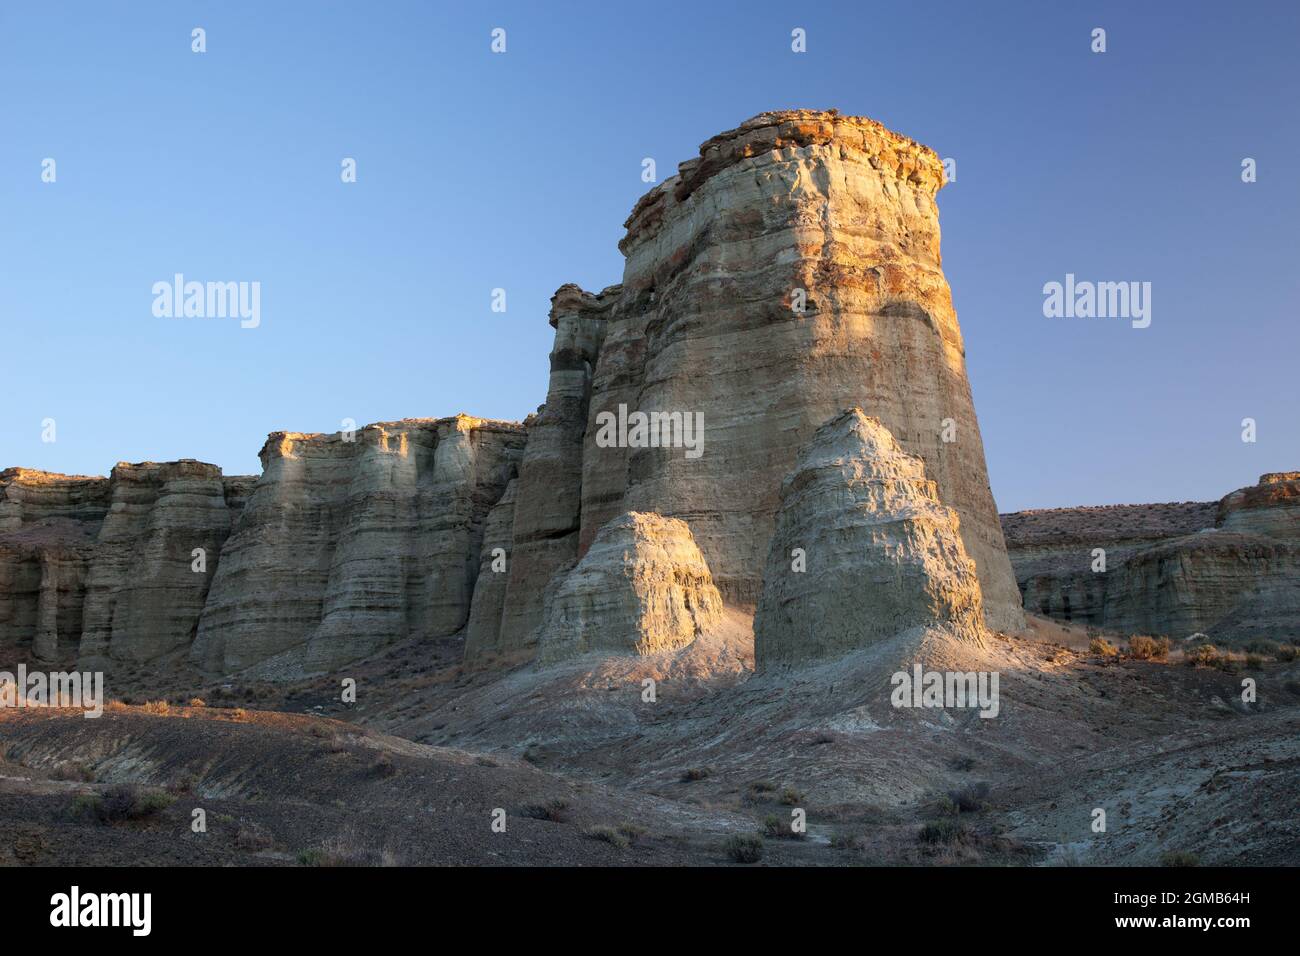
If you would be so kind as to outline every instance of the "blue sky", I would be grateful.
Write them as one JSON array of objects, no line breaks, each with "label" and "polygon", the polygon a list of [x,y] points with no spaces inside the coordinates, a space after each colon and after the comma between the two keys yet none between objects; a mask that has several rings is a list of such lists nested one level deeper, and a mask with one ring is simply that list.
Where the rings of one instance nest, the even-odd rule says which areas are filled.
[{"label": "blue sky", "polygon": [[[954,293],[995,494],[1001,509],[1216,498],[1268,471],[1300,468],[1300,420],[1296,403],[1300,118],[1300,5],[1107,3],[746,4],[118,3],[4,3],[0,8],[0,358],[4,403],[0,464],[102,475],[118,460],[203,459],[234,473],[256,473],[259,445],[270,430],[336,431],[340,424],[457,413],[520,419],[546,396],[549,296],[565,281],[596,289],[621,280],[620,225],[643,190],[641,159],[652,156],[665,177],[706,138],[766,109],[808,106],[871,116],[957,160],[958,179],[939,194],[945,270]],[[262,326],[153,317],[151,285],[179,271],[191,278],[260,281]],[[1069,273],[1083,279],[1152,282],[1152,324],[1044,318],[1042,286]],[[357,159],[358,183],[340,183],[341,158]],[[490,53],[492,28],[507,29],[507,54]],[[808,53],[790,52],[792,28],[807,30]],[[1107,29],[1107,53],[1090,52],[1092,28]],[[1257,160],[1258,182],[1241,183],[1242,158]],[[1240,441],[1242,418],[1258,421],[1257,443]],[[192,28],[207,30],[207,53],[191,53]],[[507,289],[507,313],[490,311],[494,287]],[[56,159],[57,182],[41,183],[43,158]],[[41,442],[43,419],[56,419],[57,442]]]}]

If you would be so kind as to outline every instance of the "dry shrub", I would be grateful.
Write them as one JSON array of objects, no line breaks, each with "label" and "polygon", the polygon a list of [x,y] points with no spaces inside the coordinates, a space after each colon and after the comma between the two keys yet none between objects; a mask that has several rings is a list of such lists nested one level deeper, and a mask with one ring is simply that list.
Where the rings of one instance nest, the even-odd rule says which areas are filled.
[{"label": "dry shrub", "polygon": [[1091,640],[1089,646],[1090,653],[1096,655],[1107,658],[1116,656],[1119,652],[1118,648],[1106,639],[1101,637],[1096,637]]},{"label": "dry shrub", "polygon": [[763,853],[763,843],[761,837],[755,834],[739,834],[729,837],[724,846],[725,851],[730,859],[735,862],[745,864],[755,863],[761,860]]},{"label": "dry shrub", "polygon": [[1168,637],[1159,638],[1143,635],[1132,635],[1129,640],[1128,652],[1131,657],[1141,660],[1166,659],[1171,648],[1171,641]]}]

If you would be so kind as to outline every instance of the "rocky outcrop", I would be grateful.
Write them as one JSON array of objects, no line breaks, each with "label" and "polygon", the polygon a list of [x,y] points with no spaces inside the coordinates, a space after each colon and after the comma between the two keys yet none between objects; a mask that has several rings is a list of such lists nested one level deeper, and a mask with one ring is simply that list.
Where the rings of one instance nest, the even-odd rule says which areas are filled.
[{"label": "rocky outcrop", "polygon": [[94,550],[94,542],[108,508],[108,480],[102,477],[64,476],[31,469],[11,468],[0,472],[0,647],[18,649],[38,660],[52,661],[75,653],[80,640],[86,575]]},{"label": "rocky outcrop", "polygon": [[583,451],[593,371],[604,335],[606,314],[618,298],[618,286],[590,296],[574,285],[564,285],[553,296],[549,321],[556,331],[551,356],[547,401],[528,422],[528,440],[519,469],[519,484],[512,530],[513,540],[499,635],[502,648],[528,648],[536,642],[536,630],[542,618],[542,595],[547,584],[561,567],[571,564],[578,556],[582,492]]},{"label": "rocky outcrop", "polygon": [[[1090,570],[1096,548],[1105,549],[1108,564],[1120,564],[1136,551],[1169,539],[1195,533],[1215,525],[1216,504],[1212,502],[1182,502],[1145,505],[1122,505],[1032,510],[1002,515],[1001,520],[1009,555],[1018,583],[1043,574],[1065,574]],[[1025,605],[1026,610],[1039,611],[1037,607]]]},{"label": "rocky outcrop", "polygon": [[232,520],[220,467],[200,462],[185,460],[167,463],[117,464],[109,477],[110,506],[97,539],[94,557],[87,575],[81,651],[82,666],[96,666],[108,657],[144,661],[190,645]]},{"label": "rocky outcrop", "polygon": [[465,656],[468,661],[478,661],[502,652],[501,632],[502,614],[505,606],[509,573],[509,556],[513,541],[513,522],[517,497],[518,479],[513,479],[507,486],[501,498],[489,513],[484,526],[478,574],[474,588],[466,631]]},{"label": "rocky outcrop", "polygon": [[[1025,512],[1003,516],[1006,539],[1028,611],[1124,633],[1149,633],[1184,639],[1200,633],[1222,644],[1238,644],[1261,638],[1277,640],[1300,638],[1300,473],[1263,474],[1258,485],[1234,491],[1219,502],[1113,506]],[[1096,548],[1105,550],[1105,570],[1093,570]]]},{"label": "rocky outcrop", "polygon": [[629,513],[613,519],[600,530],[585,556],[548,591],[539,659],[545,664],[594,651],[645,656],[686,647],[701,633],[720,624],[724,604],[686,522],[650,513]]},{"label": "rocky outcrop", "polygon": [[[782,485],[799,448],[823,422],[846,407],[859,406],[881,420],[907,452],[922,459],[943,503],[959,513],[963,541],[979,572],[988,618],[996,627],[1015,628],[1022,624],[1018,596],[998,524],[965,367],[964,345],[941,266],[936,194],[943,181],[942,165],[934,152],[869,120],[829,112],[789,111],[763,114],[704,143],[701,152],[636,204],[620,246],[627,258],[619,301],[607,312],[604,337],[595,361],[583,453],[580,555],[610,518],[628,510],[651,511],[687,519],[727,601],[755,604]],[[703,454],[691,458],[682,447],[601,447],[598,417],[620,409],[701,416],[703,424]]]},{"label": "rocky outcrop", "polygon": [[765,564],[763,593],[754,622],[756,667],[761,670],[859,650],[917,627],[947,625],[957,635],[979,644],[983,624],[982,601],[977,573],[964,548],[956,511],[941,504],[935,483],[927,479],[923,462],[903,450],[882,423],[855,408],[840,414],[818,429],[781,486],[781,506]]},{"label": "rocky outcrop", "polygon": [[0,475],[0,637],[21,646],[29,640],[35,658],[52,661],[68,655],[78,656],[81,667],[100,667],[110,659],[149,660],[187,646],[192,640],[223,543],[253,478],[223,477],[218,467],[191,460],[163,463],[119,463],[108,478],[69,477],[13,468]]},{"label": "rocky outcrop", "polygon": [[1226,531],[1267,536],[1300,545],[1300,471],[1261,474],[1257,485],[1236,490],[1220,501],[1217,510],[1217,526]]},{"label": "rocky outcrop", "polygon": [[254,672],[272,677],[324,671],[407,636],[453,634],[465,625],[478,568],[484,520],[514,475],[525,438],[522,425],[460,416],[443,419],[419,419],[373,424],[351,434],[273,433],[262,448],[263,475],[246,504],[238,527],[227,543],[189,657],[210,673]]}]

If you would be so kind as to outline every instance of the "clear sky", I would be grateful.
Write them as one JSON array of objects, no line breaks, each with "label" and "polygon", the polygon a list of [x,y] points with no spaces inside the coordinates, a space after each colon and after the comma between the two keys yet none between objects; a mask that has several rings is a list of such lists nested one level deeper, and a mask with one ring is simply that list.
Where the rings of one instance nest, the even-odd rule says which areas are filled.
[{"label": "clear sky", "polygon": [[[641,160],[653,156],[663,179],[705,139],[765,110],[805,106],[870,116],[957,161],[957,179],[939,194],[945,270],[953,290],[995,494],[1001,509],[1216,498],[1270,470],[1300,469],[1300,295],[1300,3],[792,3],[520,4],[6,1],[0,7],[0,464],[104,475],[114,462],[198,457],[234,473],[257,473],[257,450],[270,430],[336,431],[345,417],[365,422],[458,413],[520,419],[546,397],[549,296],[565,281],[596,289],[620,281],[622,221],[646,187]],[[193,279],[261,282],[261,325],[154,317],[152,286],[180,272]],[[1065,278],[1152,283],[1152,323],[1043,317],[1043,284]],[[340,182],[342,158],[357,159],[357,183]],[[1092,28],[1106,29],[1106,53],[1090,52]],[[807,53],[791,52],[791,30],[807,30]],[[1257,420],[1258,441],[1241,442],[1241,420]],[[490,52],[494,27],[506,29],[506,54]],[[1241,182],[1243,158],[1256,159],[1258,182]],[[207,53],[192,53],[192,28],[205,28]],[[496,287],[507,291],[504,315],[489,308]],[[55,159],[56,182],[42,183],[43,159]],[[56,420],[56,442],[42,442],[44,419]]]}]

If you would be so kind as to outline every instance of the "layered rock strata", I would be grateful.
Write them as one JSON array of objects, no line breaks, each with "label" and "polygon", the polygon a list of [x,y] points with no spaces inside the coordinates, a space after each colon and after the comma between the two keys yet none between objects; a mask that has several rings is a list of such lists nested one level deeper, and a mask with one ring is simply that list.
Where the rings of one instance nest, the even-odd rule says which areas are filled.
[{"label": "layered rock strata", "polygon": [[462,416],[377,423],[350,434],[272,433],[260,453],[264,471],[245,507],[240,524],[227,542],[190,654],[191,660],[210,673],[233,673],[253,668],[269,677],[321,672],[408,636],[453,634],[465,625],[478,572],[484,520],[515,474],[526,436],[521,425]]},{"label": "layered rock strata", "polygon": [[[515,649],[535,644],[542,617],[542,595],[547,584],[559,569],[578,558],[581,517],[584,442],[593,374],[605,332],[606,315],[619,297],[618,286],[594,296],[573,285],[564,285],[553,296],[549,322],[555,329],[546,402],[528,422],[528,441],[520,464],[516,506],[512,524],[512,547],[502,618],[497,628],[502,646]],[[470,639],[471,647],[483,644],[483,636],[475,632]]]},{"label": "layered rock strata", "polygon": [[[784,478],[819,425],[848,406],[867,408],[927,470],[940,503],[954,510],[965,550],[975,562],[989,623],[1012,630],[1023,621],[991,494],[964,362],[964,346],[941,265],[935,195],[944,178],[934,152],[867,119],[807,110],[762,114],[704,143],[701,152],[638,202],[626,224],[624,282],[594,295],[568,284],[555,294],[549,318],[555,332],[546,402],[524,425],[461,417],[373,424],[354,437],[275,432],[262,450],[264,473],[255,485],[199,469],[165,478],[125,471],[96,488],[103,501],[81,524],[66,516],[39,553],[0,543],[0,582],[13,582],[0,624],[49,650],[71,636],[88,656],[151,657],[188,646],[189,659],[210,674],[285,676],[328,670],[408,635],[450,635],[465,626],[468,657],[530,653],[545,630],[548,592],[556,597],[610,522],[631,511],[685,521],[722,597],[745,609],[757,604]],[[228,534],[201,574],[184,586],[177,556],[190,538],[203,548]],[[635,416],[659,416],[669,430],[648,435],[624,425]],[[611,417],[621,423],[613,441],[605,426]],[[505,551],[503,573],[490,558]]]},{"label": "layered rock strata", "polygon": [[[964,345],[940,259],[936,193],[944,181],[941,161],[932,151],[869,120],[824,112],[787,111],[763,114],[704,143],[699,154],[637,203],[620,246],[627,258],[619,299],[607,313],[604,338],[595,362],[583,454],[580,554],[610,517],[629,510],[655,511],[687,520],[725,598],[740,605],[756,603],[783,480],[799,448],[823,422],[846,407],[860,406],[882,421],[907,452],[922,459],[942,501],[960,514],[963,540],[979,571],[989,622],[1005,629],[1021,626],[1019,599],[998,524],[965,367]],[[703,454],[693,459],[680,447],[600,447],[598,417],[620,408],[703,417]]]},{"label": "layered rock strata", "polygon": [[465,658],[470,661],[478,661],[505,651],[501,639],[502,612],[505,606],[509,579],[510,553],[513,543],[513,522],[517,497],[518,479],[512,479],[501,498],[489,513],[484,525],[478,572],[466,628]]},{"label": "layered rock strata", "polygon": [[650,513],[629,513],[611,520],[600,530],[584,557],[548,590],[539,657],[544,664],[595,651],[644,656],[683,648],[706,630],[717,626],[722,620],[723,603],[706,562],[695,543],[687,522]]},{"label": "layered rock strata", "polygon": [[50,661],[77,654],[83,667],[101,666],[110,658],[145,661],[187,646],[192,641],[223,544],[254,479],[222,476],[218,467],[191,460],[163,463],[118,463],[107,478],[70,477],[14,468],[0,474],[0,640],[20,647],[29,642],[34,658]]},{"label": "layered rock strata", "polygon": [[781,486],[781,504],[766,560],[763,591],[754,622],[756,666],[761,670],[859,650],[917,627],[942,626],[975,643],[982,641],[982,597],[975,565],[965,552],[957,512],[941,504],[935,483],[927,478],[922,460],[906,453],[881,422],[855,408],[840,414],[817,430]]},{"label": "layered rock strata", "polygon": [[[1199,634],[1228,645],[1259,639],[1295,640],[1300,634],[1300,472],[1264,474],[1257,485],[1240,489],[1215,502],[1047,510],[1004,515],[1002,521],[1027,610],[1065,620],[1121,632],[1160,634],[1183,640]],[[1105,550],[1105,571],[1093,571],[1096,548]]]}]

